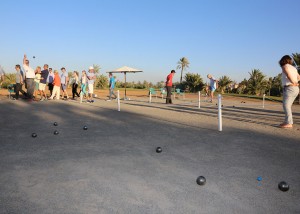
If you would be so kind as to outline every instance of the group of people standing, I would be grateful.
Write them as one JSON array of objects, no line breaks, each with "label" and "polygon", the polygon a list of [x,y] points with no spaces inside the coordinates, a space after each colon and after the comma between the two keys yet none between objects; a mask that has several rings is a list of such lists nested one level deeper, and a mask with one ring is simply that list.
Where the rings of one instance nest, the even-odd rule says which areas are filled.
[{"label": "group of people standing", "polygon": [[[44,64],[43,69],[39,66],[34,69],[30,67],[26,54],[25,53],[23,60],[23,71],[19,64],[15,66],[16,72],[16,80],[15,91],[16,95],[15,99],[18,100],[19,98],[19,94],[21,93],[30,101],[37,99],[39,93],[40,101],[44,101],[49,99],[52,100],[54,99],[59,100],[61,91],[62,91],[62,98],[67,100],[69,97],[67,90],[67,87],[70,80],[66,71],[64,67],[61,68],[61,76],[57,70],[52,71],[52,68],[49,68],[48,64]],[[94,88],[94,84],[96,77],[93,66],[90,66],[87,73],[84,69],[82,72],[81,78],[79,78],[79,73],[76,71],[73,72],[71,80],[72,90],[72,97],[74,100],[77,95],[82,103],[83,97],[87,97],[87,102],[94,102],[93,98]],[[46,88],[47,84],[50,92],[50,97],[48,98],[46,94]],[[78,88],[80,82],[81,84],[80,93],[78,93]],[[22,89],[24,84],[27,92]]]}]

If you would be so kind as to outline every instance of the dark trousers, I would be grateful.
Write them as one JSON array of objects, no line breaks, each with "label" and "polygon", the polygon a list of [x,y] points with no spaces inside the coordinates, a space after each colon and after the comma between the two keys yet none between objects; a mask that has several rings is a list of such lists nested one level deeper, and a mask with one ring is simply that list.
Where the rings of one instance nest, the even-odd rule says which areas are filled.
[{"label": "dark trousers", "polygon": [[53,84],[52,83],[48,83],[48,88],[50,92],[50,96],[52,96],[53,88]]},{"label": "dark trousers", "polygon": [[72,86],[72,88],[73,100],[75,97],[76,94],[79,98],[80,97],[77,91],[78,84],[77,83],[73,83]]},{"label": "dark trousers", "polygon": [[35,87],[35,85],[34,78],[26,78],[26,79],[27,92],[28,98],[33,99],[33,95]]},{"label": "dark trousers", "polygon": [[16,83],[15,87],[15,91],[16,99],[20,98],[19,97],[19,93],[21,92],[24,96],[27,96],[26,92],[22,89],[22,84],[18,83]]},{"label": "dark trousers", "polygon": [[167,91],[166,104],[172,104],[172,98],[171,100],[172,92],[172,86],[166,86]]}]

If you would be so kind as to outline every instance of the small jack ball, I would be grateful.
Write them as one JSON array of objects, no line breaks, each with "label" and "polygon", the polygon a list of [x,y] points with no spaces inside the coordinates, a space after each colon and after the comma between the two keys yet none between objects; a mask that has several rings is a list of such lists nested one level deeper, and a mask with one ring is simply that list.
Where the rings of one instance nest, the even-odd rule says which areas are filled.
[{"label": "small jack ball", "polygon": [[202,185],[200,186],[205,185],[206,181],[206,178],[203,176],[199,176],[196,181],[198,185]]},{"label": "small jack ball", "polygon": [[162,148],[161,147],[157,147],[156,150],[157,153],[161,153],[162,152]]},{"label": "small jack ball", "polygon": [[58,126],[58,123],[56,122],[53,123],[54,126]]},{"label": "small jack ball", "polygon": [[84,125],[83,130],[87,130],[88,128],[89,127],[85,126]]},{"label": "small jack ball", "polygon": [[59,133],[56,129],[54,132],[54,135],[58,135]]},{"label": "small jack ball", "polygon": [[285,181],[281,181],[278,185],[278,187],[281,191],[285,192],[289,190],[289,186]]},{"label": "small jack ball", "polygon": [[32,133],[32,137],[35,138],[37,137],[37,134],[36,133]]}]

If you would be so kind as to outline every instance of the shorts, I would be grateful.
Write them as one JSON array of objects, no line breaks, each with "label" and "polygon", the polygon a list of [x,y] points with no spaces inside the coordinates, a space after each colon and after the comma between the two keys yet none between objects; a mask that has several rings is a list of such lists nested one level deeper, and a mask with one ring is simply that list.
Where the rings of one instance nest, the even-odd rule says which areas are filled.
[{"label": "shorts", "polygon": [[93,84],[88,84],[88,90],[89,94],[93,94]]},{"label": "shorts", "polygon": [[211,86],[209,88],[211,92],[213,92],[217,89]]},{"label": "shorts", "polygon": [[61,88],[64,92],[66,89],[66,84],[61,84]]},{"label": "shorts", "polygon": [[39,90],[39,82],[35,82],[35,90]]},{"label": "shorts", "polygon": [[47,85],[43,83],[39,83],[39,90],[41,91],[45,91],[46,86]]}]

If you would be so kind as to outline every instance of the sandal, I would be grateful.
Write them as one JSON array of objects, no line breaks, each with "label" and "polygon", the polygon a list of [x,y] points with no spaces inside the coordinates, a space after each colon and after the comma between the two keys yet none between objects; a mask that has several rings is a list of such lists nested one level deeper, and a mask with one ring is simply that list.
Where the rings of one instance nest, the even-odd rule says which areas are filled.
[{"label": "sandal", "polygon": [[292,124],[288,124],[282,123],[281,125],[280,123],[280,128],[293,128],[293,125]]}]

